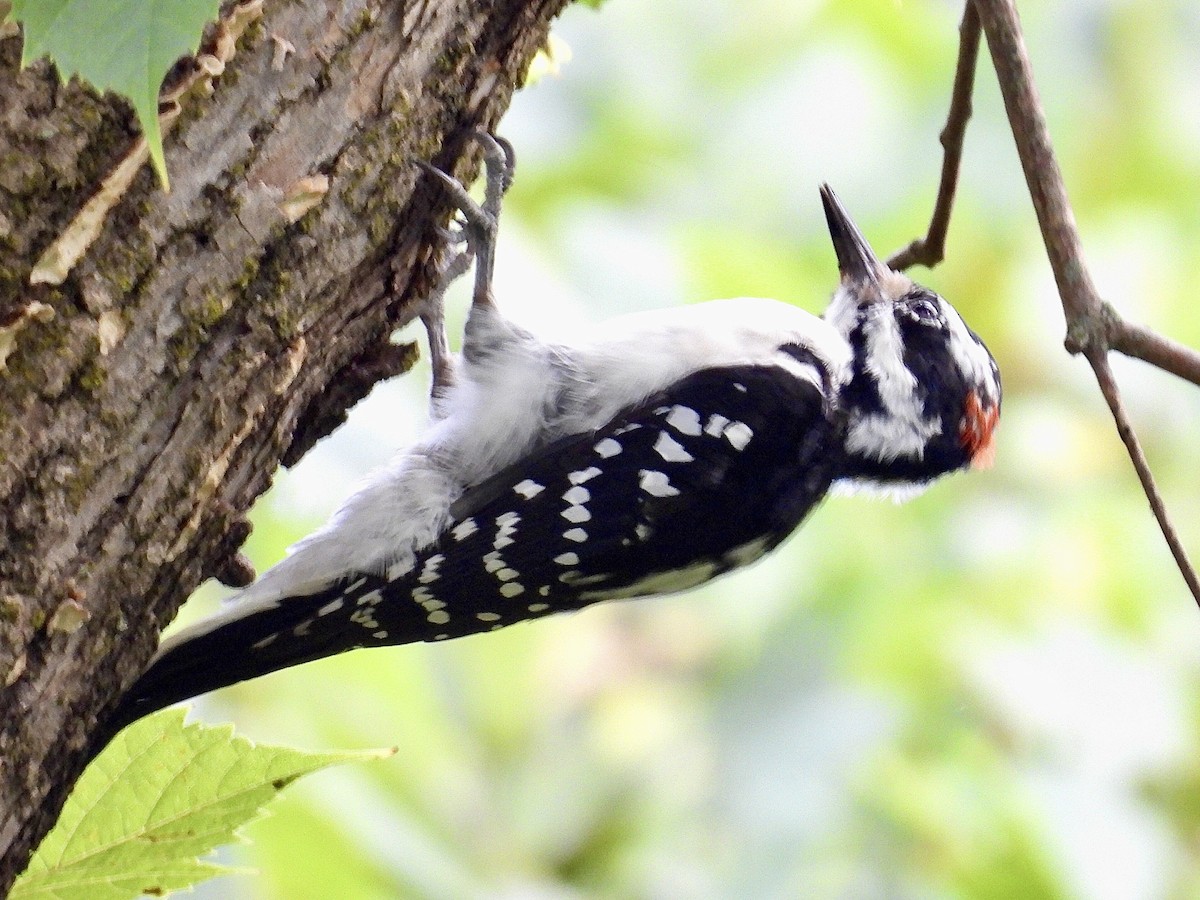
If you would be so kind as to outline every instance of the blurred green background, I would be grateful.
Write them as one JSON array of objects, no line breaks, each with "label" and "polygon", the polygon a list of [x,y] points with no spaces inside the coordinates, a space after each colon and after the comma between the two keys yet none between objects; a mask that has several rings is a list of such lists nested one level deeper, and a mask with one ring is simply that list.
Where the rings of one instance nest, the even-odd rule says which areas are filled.
[{"label": "blurred green background", "polygon": [[[221,692],[196,704],[199,718],[234,721],[251,738],[314,748],[399,746],[392,760],[327,772],[296,786],[226,859],[261,869],[261,876],[217,879],[201,896],[273,898],[1144,898],[1200,896],[1200,615],[1175,572],[1086,364],[1063,353],[1061,313],[985,50],[946,263],[916,276],[953,300],[1000,360],[1006,394],[995,469],[952,478],[904,506],[862,497],[831,498],[781,551],[756,567],[684,596],[611,605],[454,643],[353,653]],[[739,295],[774,296],[819,312],[837,277],[815,188],[829,180],[882,253],[923,232],[934,195],[961,5],[937,0],[657,0],[609,0],[600,11],[571,7],[556,28],[575,58],[517,97],[501,129],[516,145],[520,165],[503,224],[497,274],[498,301],[523,323],[560,334],[618,312]],[[1200,346],[1200,7],[1191,0],[1046,0],[1022,4],[1030,50],[1087,251],[1102,292],[1127,315]],[[360,477],[412,437],[421,424],[428,371],[383,386],[258,506],[249,551],[262,569],[322,520]],[[1200,390],[1121,359],[1116,372],[1185,541],[1200,556]],[[220,593],[208,588],[186,616],[210,610]],[[468,303],[463,290],[450,298],[455,329]]]}]

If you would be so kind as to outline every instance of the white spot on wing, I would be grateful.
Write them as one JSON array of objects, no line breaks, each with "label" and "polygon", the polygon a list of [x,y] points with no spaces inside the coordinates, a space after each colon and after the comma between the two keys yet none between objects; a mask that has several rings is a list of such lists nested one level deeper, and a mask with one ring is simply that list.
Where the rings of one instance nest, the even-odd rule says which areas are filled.
[{"label": "white spot on wing", "polygon": [[725,428],[723,433],[725,438],[735,449],[740,451],[745,448],[753,436],[753,431],[749,426],[742,422],[738,421],[734,421]]},{"label": "white spot on wing", "polygon": [[343,600],[338,598],[323,606],[318,611],[318,616],[324,616],[334,612],[342,608],[343,604]]},{"label": "white spot on wing", "polygon": [[585,469],[569,473],[568,478],[572,484],[582,484],[591,479],[601,474],[601,470],[593,465]]},{"label": "white spot on wing", "polygon": [[550,608],[546,603],[534,603],[527,607],[528,611],[535,613],[542,612]]},{"label": "white spot on wing", "polygon": [[554,562],[560,565],[568,566],[577,565],[580,560],[578,555],[575,552],[571,551],[560,554],[553,559]]},{"label": "white spot on wing", "polygon": [[513,486],[513,491],[526,499],[531,499],[536,496],[544,490],[544,486],[530,479],[526,479]]},{"label": "white spot on wing", "polygon": [[251,647],[256,650],[264,649],[277,639],[279,633],[272,633],[266,637],[252,644]]},{"label": "white spot on wing", "polygon": [[500,591],[501,595],[507,598],[516,597],[525,592],[524,586],[516,582],[510,582],[501,586]]},{"label": "white spot on wing", "polygon": [[654,450],[667,462],[692,462],[694,458],[680,443],[664,431],[660,433],[654,445]]},{"label": "white spot on wing", "polygon": [[590,500],[591,495],[588,489],[579,485],[576,485],[569,489],[562,495],[562,499],[571,504],[582,504]]},{"label": "white spot on wing", "polygon": [[428,589],[420,585],[412,591],[412,599],[423,607],[427,611],[431,612],[446,607],[446,603],[436,599]]},{"label": "white spot on wing", "polygon": [[422,572],[418,579],[419,583],[426,584],[434,582],[440,577],[438,569],[445,558],[443,554],[434,554],[427,559],[423,567]]},{"label": "white spot on wing", "polygon": [[498,529],[493,544],[494,550],[499,550],[514,543],[512,536],[515,532],[521,517],[516,513],[510,511],[497,516],[495,521]]},{"label": "white spot on wing", "polygon": [[719,437],[723,434],[725,427],[730,421],[727,417],[719,414],[712,414],[704,427],[704,433],[714,437]]},{"label": "white spot on wing", "polygon": [[495,573],[497,578],[501,581],[510,581],[520,576],[517,571],[510,568],[503,568]]},{"label": "white spot on wing", "polygon": [[565,531],[564,530],[563,537],[568,540],[579,543],[585,542],[587,539],[587,532],[581,528],[573,528]]},{"label": "white spot on wing", "polygon": [[584,506],[571,506],[561,512],[562,517],[568,521],[576,524],[588,521],[592,518],[591,514]]},{"label": "white spot on wing", "polygon": [[456,541],[461,542],[479,529],[473,517],[468,517],[454,527],[451,531]]},{"label": "white spot on wing", "polygon": [[595,452],[599,454],[602,458],[608,458],[617,455],[622,452],[622,448],[619,442],[610,437],[598,442],[594,447]]},{"label": "white spot on wing", "polygon": [[664,421],[670,426],[682,434],[693,436],[699,436],[702,432],[699,414],[694,409],[679,405],[674,405]]},{"label": "white spot on wing", "polygon": [[639,473],[639,485],[642,490],[652,496],[662,498],[680,495],[681,492],[671,484],[667,475],[660,471],[642,469]]},{"label": "white spot on wing", "polygon": [[427,614],[427,621],[433,624],[447,624],[450,620],[450,615],[444,610],[436,610]]},{"label": "white spot on wing", "polygon": [[481,621],[488,622],[494,622],[500,620],[501,616],[498,614],[491,612],[481,612],[476,614],[476,618]]}]

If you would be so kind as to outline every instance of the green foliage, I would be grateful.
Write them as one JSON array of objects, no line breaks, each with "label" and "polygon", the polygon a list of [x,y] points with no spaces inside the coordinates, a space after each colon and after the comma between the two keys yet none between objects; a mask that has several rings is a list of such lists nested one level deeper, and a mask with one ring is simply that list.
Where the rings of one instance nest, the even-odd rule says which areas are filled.
[{"label": "green foliage", "polygon": [[171,709],[143,719],[123,731],[92,764],[78,782],[55,827],[44,840],[11,893],[13,900],[51,897],[61,900],[123,900],[145,894],[162,895],[235,870],[196,858],[238,838],[238,829],[261,814],[264,807],[285,787],[302,776],[331,765],[386,756],[391,752],[307,753],[288,748],[261,746],[233,736],[232,727],[184,726],[184,710]]},{"label": "green foliage", "polygon": [[77,74],[101,91],[111,90],[128,98],[134,108],[149,148],[152,161],[164,188],[168,183],[158,119],[158,93],[164,77],[176,59],[197,49],[203,26],[216,17],[220,0],[20,0],[13,0],[11,17],[24,25],[23,65],[46,54],[55,63],[64,78]]}]

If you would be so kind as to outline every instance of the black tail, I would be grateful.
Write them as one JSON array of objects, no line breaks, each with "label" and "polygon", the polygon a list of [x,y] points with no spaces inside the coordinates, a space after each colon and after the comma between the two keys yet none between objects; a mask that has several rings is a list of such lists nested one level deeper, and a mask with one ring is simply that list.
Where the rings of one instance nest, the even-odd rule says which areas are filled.
[{"label": "black tail", "polygon": [[340,603],[345,592],[345,584],[339,584],[313,595],[289,598],[259,609],[231,607],[228,613],[203,622],[165,642],[147,670],[128,690],[103,727],[105,744],[124,727],[142,717],[177,702],[289,667],[342,652],[364,644],[362,627],[332,627],[339,621],[346,621]]}]

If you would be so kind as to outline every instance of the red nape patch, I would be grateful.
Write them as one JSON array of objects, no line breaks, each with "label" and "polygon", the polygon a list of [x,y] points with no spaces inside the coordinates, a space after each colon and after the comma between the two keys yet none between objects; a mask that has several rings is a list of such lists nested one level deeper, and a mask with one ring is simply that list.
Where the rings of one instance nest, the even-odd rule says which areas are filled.
[{"label": "red nape patch", "polygon": [[963,418],[960,426],[959,441],[968,454],[972,468],[988,468],[993,464],[995,455],[994,434],[999,416],[999,406],[992,406],[985,409],[977,393],[972,391],[967,394]]}]

